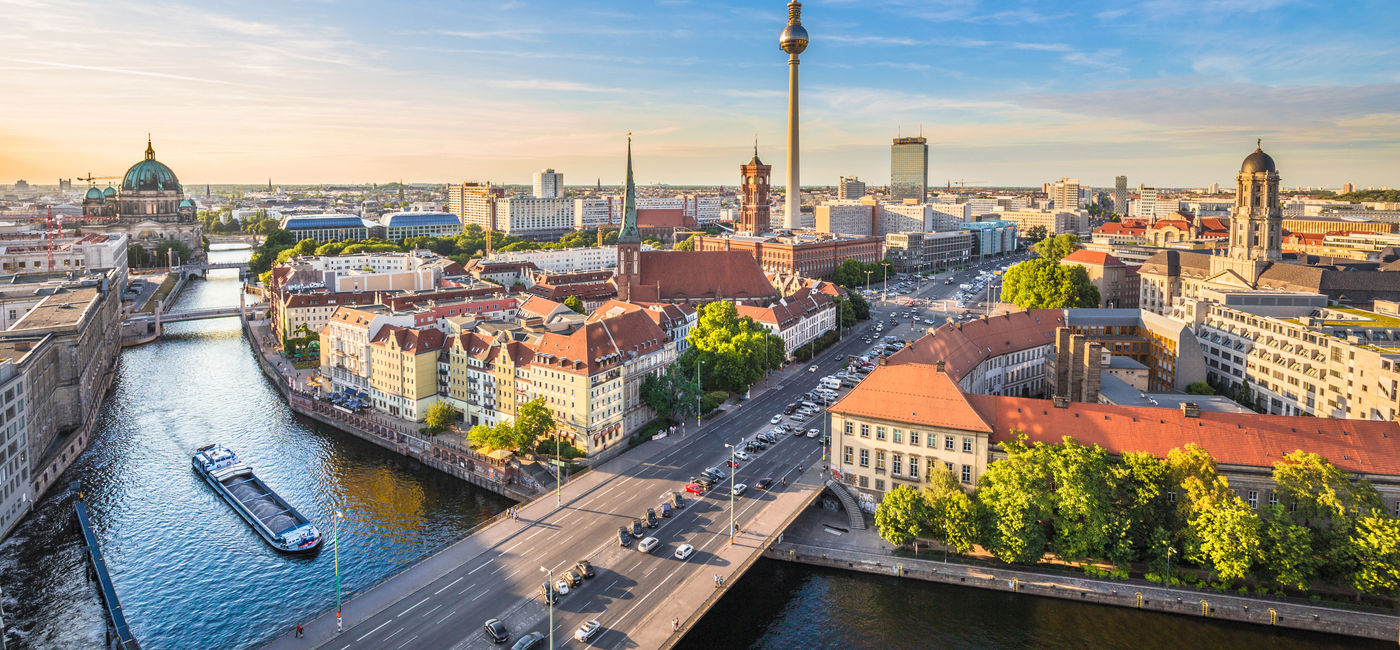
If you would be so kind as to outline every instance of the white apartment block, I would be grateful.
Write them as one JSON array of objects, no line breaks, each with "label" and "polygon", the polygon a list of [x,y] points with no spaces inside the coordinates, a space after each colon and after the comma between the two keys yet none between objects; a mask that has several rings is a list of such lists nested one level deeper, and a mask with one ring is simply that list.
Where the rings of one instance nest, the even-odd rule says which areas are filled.
[{"label": "white apartment block", "polygon": [[620,203],[618,197],[604,196],[606,197],[592,197],[575,199],[573,216],[574,222],[574,229],[578,230],[616,227],[620,226],[621,208],[614,208],[614,204]]},{"label": "white apartment block", "polygon": [[966,203],[932,203],[928,204],[932,212],[938,213],[934,216],[942,221],[944,220],[936,215],[941,215],[959,224],[972,220],[973,210],[973,205],[970,201]]},{"label": "white apartment block", "polygon": [[1063,178],[1052,184],[1050,188],[1050,197],[1054,203],[1054,208],[1058,210],[1079,210],[1082,206],[1079,179]]},{"label": "white apartment block", "polygon": [[512,197],[496,200],[496,229],[509,235],[518,236],[534,236],[564,233],[574,229],[574,200],[555,198]]},{"label": "white apartment block", "polygon": [[533,194],[534,198],[549,199],[563,198],[565,193],[564,189],[563,174],[550,169],[544,169],[533,174]]},{"label": "white apartment block", "polygon": [[395,314],[384,307],[375,305],[363,307],[341,306],[333,313],[320,333],[321,374],[323,380],[329,380],[333,392],[340,392],[347,389],[368,393],[370,389],[369,343],[386,324],[411,328],[414,324],[414,315],[410,312]]},{"label": "white apartment block", "polygon": [[495,262],[528,262],[534,264],[540,270],[551,273],[571,273],[604,270],[614,268],[617,260],[617,246],[605,246],[603,247],[587,247],[556,250],[501,252],[493,253],[488,260]]}]

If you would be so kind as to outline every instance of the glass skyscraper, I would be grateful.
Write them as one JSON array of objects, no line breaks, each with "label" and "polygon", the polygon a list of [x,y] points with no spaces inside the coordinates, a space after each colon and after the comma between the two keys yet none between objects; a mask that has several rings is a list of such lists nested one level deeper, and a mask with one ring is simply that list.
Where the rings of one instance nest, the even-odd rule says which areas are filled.
[{"label": "glass skyscraper", "polygon": [[890,186],[891,198],[902,199],[912,198],[922,202],[926,200],[928,185],[928,149],[926,137],[901,137],[894,139],[891,149],[891,177]]}]

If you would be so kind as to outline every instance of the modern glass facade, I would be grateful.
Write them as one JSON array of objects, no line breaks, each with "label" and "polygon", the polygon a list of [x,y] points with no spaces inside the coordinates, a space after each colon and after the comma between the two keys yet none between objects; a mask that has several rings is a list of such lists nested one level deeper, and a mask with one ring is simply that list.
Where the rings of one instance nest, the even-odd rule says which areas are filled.
[{"label": "modern glass facade", "polygon": [[928,149],[926,137],[902,137],[894,139],[891,149],[891,179],[890,183],[891,197],[895,199],[916,199],[923,203],[927,195],[928,181]]}]

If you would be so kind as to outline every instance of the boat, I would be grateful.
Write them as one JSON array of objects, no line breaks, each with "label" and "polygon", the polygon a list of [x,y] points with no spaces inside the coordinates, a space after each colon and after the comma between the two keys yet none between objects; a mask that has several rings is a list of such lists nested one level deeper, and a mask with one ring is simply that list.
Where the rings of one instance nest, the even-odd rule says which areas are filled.
[{"label": "boat", "polygon": [[199,448],[193,456],[194,469],[255,531],[277,550],[290,553],[309,552],[319,547],[322,533],[310,521],[254,475],[252,468],[239,460],[234,452],[221,445],[211,444]]}]

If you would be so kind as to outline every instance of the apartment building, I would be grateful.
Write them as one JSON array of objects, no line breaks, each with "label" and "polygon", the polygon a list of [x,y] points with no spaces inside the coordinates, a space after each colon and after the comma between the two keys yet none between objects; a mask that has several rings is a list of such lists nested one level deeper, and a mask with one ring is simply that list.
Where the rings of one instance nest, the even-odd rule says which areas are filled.
[{"label": "apartment building", "polygon": [[735,234],[718,236],[699,235],[695,239],[695,251],[743,251],[753,256],[765,273],[800,276],[813,278],[829,276],[845,259],[855,259],[869,264],[882,260],[882,239],[873,237],[849,235],[808,234],[756,236]]},{"label": "apartment building", "polygon": [[1063,266],[1073,265],[1083,267],[1087,272],[1090,282],[1098,289],[1100,296],[1100,306],[1114,308],[1137,308],[1140,281],[1134,268],[1130,267],[1111,254],[1095,251],[1080,249],[1061,259],[1059,263]]},{"label": "apartment building", "polygon": [[1065,310],[1041,309],[1010,313],[963,323],[950,322],[937,328],[931,328],[927,334],[887,359],[889,366],[916,363],[935,365],[942,362],[949,375],[966,392],[984,394],[1039,396],[1046,391],[1044,360],[1054,349],[1056,329],[1065,325]]},{"label": "apartment building", "polygon": [[370,390],[371,365],[369,359],[369,346],[384,326],[413,327],[413,315],[408,313],[394,313],[382,305],[370,305],[361,307],[339,306],[322,329],[317,330],[320,334],[320,372],[322,380],[330,383],[333,392],[343,392],[347,390],[368,394]]},{"label": "apartment building", "polygon": [[429,406],[438,398],[438,359],[445,340],[444,334],[436,329],[416,329],[391,325],[380,328],[368,345],[369,391],[370,399],[374,407],[391,415],[422,422]]},{"label": "apartment building", "polygon": [[1050,210],[1022,209],[1024,210],[1005,210],[993,214],[995,219],[1015,223],[1020,233],[1024,233],[1037,226],[1045,229],[1047,235],[1074,234],[1086,239],[1091,236],[1090,220],[1087,212],[1079,210],[1069,211],[1056,209]]},{"label": "apartment building", "polygon": [[379,221],[384,232],[384,237],[391,241],[401,241],[405,239],[417,237],[455,237],[461,234],[463,229],[461,220],[455,215],[447,212],[396,212],[383,215]]},{"label": "apartment building", "polygon": [[814,341],[824,334],[837,328],[837,310],[835,301],[825,294],[804,287],[793,294],[782,298],[778,302],[766,307],[736,305],[738,317],[748,317],[767,328],[784,341],[786,355],[790,360],[797,349]]}]

